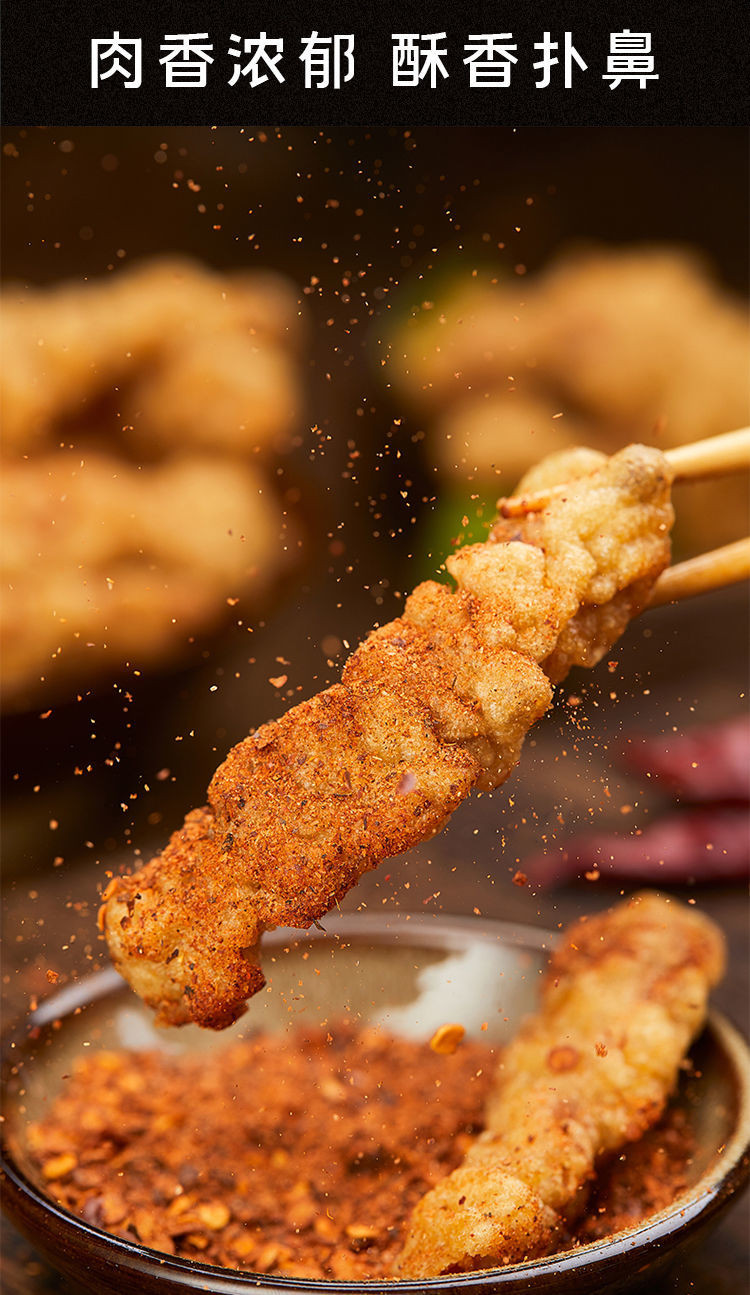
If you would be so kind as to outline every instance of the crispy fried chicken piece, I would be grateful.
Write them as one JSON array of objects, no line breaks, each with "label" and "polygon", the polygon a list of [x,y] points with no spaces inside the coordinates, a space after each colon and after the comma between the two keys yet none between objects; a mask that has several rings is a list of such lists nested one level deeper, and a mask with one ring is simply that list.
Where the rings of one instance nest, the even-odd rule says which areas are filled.
[{"label": "crispy fried chicken piece", "polygon": [[[747,379],[750,321],[745,304],[726,292],[699,257],[684,248],[642,245],[569,248],[539,273],[517,278],[466,277],[463,271],[440,281],[419,305],[394,304],[387,367],[388,377],[402,399],[418,410],[427,434],[425,449],[438,471],[457,483],[510,481],[547,453],[585,443],[611,454],[646,429],[659,427],[659,443],[665,450],[750,423],[750,390]],[[681,533],[695,552],[707,550],[748,532],[748,491],[745,477],[695,483],[681,502]]]},{"label": "crispy fried chicken piece", "polygon": [[92,672],[92,652],[121,661],[135,657],[139,665],[157,662],[170,652],[180,651],[186,623],[196,632],[214,625],[225,609],[220,592],[252,587],[256,594],[272,580],[283,561],[281,510],[260,468],[214,454],[186,452],[141,469],[116,454],[88,451],[39,455],[4,463],[0,485],[2,528],[0,571],[4,592],[0,633],[0,654],[3,664],[0,694],[4,705],[27,703],[29,691],[50,666]]},{"label": "crispy fried chicken piece", "polygon": [[554,1251],[567,1224],[583,1211],[597,1159],[636,1139],[656,1122],[676,1084],[682,1059],[705,1019],[709,990],[722,976],[725,956],[723,938],[714,924],[693,909],[646,891],[599,917],[579,921],[564,935],[546,976],[540,1012],[526,1021],[514,1042],[505,1050],[487,1112],[487,1127],[470,1149],[463,1164],[428,1193],[416,1207],[396,1270],[399,1277],[421,1278],[517,1262]]},{"label": "crispy fried chicken piece", "polygon": [[244,1011],[247,998],[264,984],[257,948],[263,931],[281,925],[307,927],[333,906],[368,869],[438,832],[473,787],[492,788],[503,782],[518,761],[526,732],[551,704],[552,684],[573,664],[594,664],[645,603],[656,578],[669,560],[671,470],[659,451],[634,445],[608,460],[597,453],[560,457],[548,470],[549,481],[572,483],[542,514],[497,523],[487,542],[458,550],[446,563],[457,588],[426,581],[409,597],[400,618],[375,630],[348,660],[340,683],[297,706],[276,722],[262,726],[232,750],[211,781],[208,806],[192,812],[161,854],[132,876],[114,879],[106,892],[100,918],[116,967],[165,1023],[225,1027]]},{"label": "crispy fried chicken piece", "polygon": [[0,383],[4,453],[21,455],[37,448],[52,448],[60,439],[57,429],[62,418],[74,425],[100,397],[117,390],[121,429],[137,446],[163,450],[195,444],[206,449],[244,449],[284,439],[299,405],[297,370],[287,351],[300,330],[296,292],[282,279],[270,274],[217,274],[189,260],[158,259],[90,283],[64,283],[48,289],[7,289],[0,328],[4,362]]},{"label": "crispy fried chicken piece", "polygon": [[260,597],[289,561],[281,507],[264,462],[269,454],[287,450],[302,403],[299,345],[303,328],[296,288],[276,275],[256,272],[220,273],[188,260],[161,257],[94,280],[37,288],[12,285],[4,289],[0,329],[0,421],[2,425],[0,513],[3,599],[1,640],[3,708],[30,708],[40,691],[46,704],[72,680],[118,669],[125,661],[146,667],[180,656],[190,636],[211,631],[226,615],[228,596]]}]

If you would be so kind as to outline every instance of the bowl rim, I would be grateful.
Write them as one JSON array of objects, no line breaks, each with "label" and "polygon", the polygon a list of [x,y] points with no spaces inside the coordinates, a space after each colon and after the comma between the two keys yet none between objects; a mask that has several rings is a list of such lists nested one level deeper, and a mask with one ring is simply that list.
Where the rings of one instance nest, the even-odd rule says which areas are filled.
[{"label": "bowl rim", "polygon": [[[172,1255],[120,1238],[83,1220],[52,1201],[17,1167],[2,1124],[0,1139],[0,1180],[73,1236],[112,1251],[111,1260],[167,1277],[182,1274],[209,1283],[200,1287],[219,1295],[235,1295],[253,1289],[312,1291],[343,1295],[361,1287],[372,1293],[429,1289],[436,1292],[486,1285],[493,1287],[554,1275],[559,1278],[622,1258],[623,1254],[666,1249],[675,1234],[690,1232],[708,1222],[729,1196],[744,1190],[750,1178],[750,1048],[739,1030],[722,1012],[710,1007],[705,1029],[713,1036],[732,1066],[738,1099],[736,1124],[721,1153],[694,1184],[660,1211],[626,1229],[569,1250],[519,1263],[446,1276],[417,1279],[383,1278],[350,1281],[296,1277],[232,1269]],[[495,945],[499,942],[541,953],[553,948],[558,936],[542,927],[500,920],[398,911],[380,914],[339,913],[312,929],[278,928],[264,936],[264,948],[338,939],[347,943],[375,938],[384,943],[396,943],[418,932],[414,944],[424,947],[464,949],[467,935],[475,942]],[[9,1055],[22,1043],[28,1043],[28,1032],[128,987],[114,967],[108,967],[85,976],[49,996],[36,1009],[4,1031],[0,1043],[3,1070],[15,1059]]]},{"label": "bowl rim", "polygon": [[[330,914],[311,928],[277,927],[264,934],[260,952],[293,944],[337,940],[348,941],[368,937],[396,943],[418,928],[420,947],[466,949],[468,936],[475,943],[494,945],[500,943],[538,952],[550,952],[557,940],[557,934],[541,926],[494,919],[392,910],[381,914],[351,912]],[[127,983],[112,964],[97,971],[89,973],[47,996],[28,1014],[23,1013],[0,1035],[0,1055],[4,1057],[10,1043],[26,1036],[28,1029],[45,1025],[58,1016],[71,1014],[77,1006],[86,1006],[118,988],[128,989]]]}]

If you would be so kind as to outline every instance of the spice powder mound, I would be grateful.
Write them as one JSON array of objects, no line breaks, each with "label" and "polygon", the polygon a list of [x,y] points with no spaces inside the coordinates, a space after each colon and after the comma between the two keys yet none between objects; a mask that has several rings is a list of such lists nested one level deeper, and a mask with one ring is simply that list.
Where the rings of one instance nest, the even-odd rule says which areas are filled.
[{"label": "spice powder mound", "polygon": [[[419,1197],[460,1163],[473,1136],[479,1131],[498,1053],[487,1045],[464,1041],[452,1055],[436,1053],[428,1044],[396,1038],[379,1029],[343,1022],[330,1029],[298,1029],[286,1035],[258,1035],[204,1057],[174,1057],[155,1052],[104,1052],[83,1056],[44,1120],[28,1128],[28,1145],[46,1192],[62,1206],[96,1226],[159,1251],[230,1268],[301,1277],[358,1280],[389,1277],[410,1214]],[[683,1184],[690,1146],[688,1129],[672,1122],[669,1138],[655,1133],[644,1155],[639,1144],[628,1153],[626,1198],[603,1176],[578,1237],[588,1241],[669,1202]]]}]

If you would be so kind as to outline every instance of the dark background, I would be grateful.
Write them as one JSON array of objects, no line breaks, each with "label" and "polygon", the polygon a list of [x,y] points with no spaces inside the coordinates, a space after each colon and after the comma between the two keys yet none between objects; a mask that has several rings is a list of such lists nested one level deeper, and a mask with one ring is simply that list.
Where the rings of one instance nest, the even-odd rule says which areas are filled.
[{"label": "dark background", "polygon": [[[632,0],[626,5],[613,0],[577,8],[568,0],[547,0],[543,8],[500,0],[474,0],[471,6],[402,0],[397,7],[371,1],[354,6],[346,0],[306,0],[249,8],[240,0],[223,0],[219,14],[199,0],[128,0],[127,6],[104,0],[60,4],[53,0],[8,0],[4,7],[4,121],[13,124],[143,125],[240,124],[262,120],[311,125],[483,125],[614,125],[643,126],[744,125],[747,121],[747,6],[726,0],[717,11],[696,0],[685,0],[677,7]],[[426,86],[394,90],[391,75],[392,32],[447,32],[449,78],[433,90]],[[299,40],[312,32],[355,34],[355,79],[337,91],[304,90]],[[226,55],[230,34],[253,36],[261,30],[284,38],[284,85],[272,80],[250,92],[243,82],[229,88]],[[510,87],[502,91],[470,90],[462,45],[471,33],[511,31],[519,47]],[[206,89],[165,90],[159,47],[167,33],[209,32],[215,57]],[[641,92],[637,83],[620,85],[614,92],[604,79],[611,31],[651,31],[658,79]],[[96,90],[90,89],[90,40],[110,37],[116,28],[122,36],[143,39],[143,86],[129,91],[115,77]],[[560,42],[567,30],[589,70],[575,74],[572,89],[565,89],[556,68],[549,88],[535,89],[534,45],[546,32]]]}]

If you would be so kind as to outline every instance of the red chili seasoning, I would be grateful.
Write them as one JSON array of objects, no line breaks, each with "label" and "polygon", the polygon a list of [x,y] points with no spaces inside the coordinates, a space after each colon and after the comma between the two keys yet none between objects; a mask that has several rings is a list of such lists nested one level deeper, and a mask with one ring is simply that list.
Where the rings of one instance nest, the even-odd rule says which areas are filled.
[{"label": "red chili seasoning", "polygon": [[[428,1043],[397,1039],[381,1030],[342,1024],[326,1029],[298,1029],[287,1035],[258,1035],[206,1056],[178,1057],[157,1053],[101,1052],[83,1056],[42,1122],[29,1126],[28,1143],[46,1193],[67,1209],[106,1231],[161,1251],[231,1268],[304,1277],[355,1280],[386,1277],[401,1246],[406,1222],[419,1197],[460,1163],[473,1136],[478,1133],[497,1058],[495,1049],[465,1039],[452,1055],[435,1052]],[[613,1230],[632,1208],[642,1215],[679,1191],[689,1151],[688,1130],[673,1127],[667,1138],[662,1127],[642,1142],[628,1151],[623,1192],[607,1195],[607,1184],[623,1169],[619,1161],[599,1182],[591,1210],[576,1234],[583,1241]]]}]

